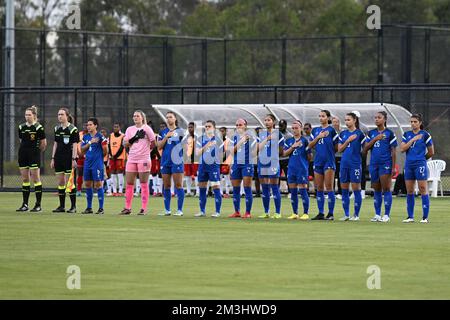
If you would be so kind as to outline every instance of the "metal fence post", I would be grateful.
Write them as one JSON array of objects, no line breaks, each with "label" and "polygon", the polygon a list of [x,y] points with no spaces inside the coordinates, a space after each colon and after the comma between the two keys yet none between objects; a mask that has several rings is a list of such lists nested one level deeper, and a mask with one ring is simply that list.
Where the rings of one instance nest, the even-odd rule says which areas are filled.
[{"label": "metal fence post", "polygon": [[76,88],[74,91],[74,122],[75,126],[78,126],[79,123],[78,118],[78,93]]},{"label": "metal fence post", "polygon": [[[226,85],[227,85],[227,39],[223,39],[223,84]],[[225,89],[223,100],[226,105],[227,102],[227,93]]]},{"label": "metal fence post", "polygon": [[[202,68],[201,72],[202,76],[202,85],[207,87],[208,83],[208,65],[207,61],[208,57],[208,46],[207,39],[203,39],[202,42],[201,66]],[[207,91],[203,91],[202,98],[202,103],[207,103]]]},{"label": "metal fence post", "polygon": [[[123,85],[128,88],[130,79],[129,78],[129,36],[130,35],[126,34],[123,37],[123,75],[122,73],[123,79]],[[123,109],[125,113],[123,116],[123,121],[121,122],[125,123],[127,119],[128,113],[128,101],[129,103],[128,91],[126,91],[122,94],[123,98]]]},{"label": "metal fence post", "polygon": [[96,91],[94,91],[93,94],[93,117],[96,117],[97,112],[96,111]]},{"label": "metal fence post", "polygon": [[[287,83],[286,65],[287,63],[287,40],[285,36],[281,40],[281,85],[286,85]],[[282,103],[286,103],[286,92],[287,91],[283,90],[282,95]]]},{"label": "metal fence post", "polygon": [[163,63],[163,81],[162,85],[165,86],[169,85],[168,84],[168,56],[167,58],[168,52],[168,37],[165,37],[163,41],[162,53]]},{"label": "metal fence post", "polygon": [[[429,83],[430,81],[430,51],[431,47],[430,42],[430,31],[428,28],[425,32],[424,58],[424,83]],[[430,94],[429,90],[426,90],[424,94],[425,96],[426,103],[424,112],[424,120],[425,124],[428,124],[429,122]]]},{"label": "metal fence post", "polygon": [[[341,37],[340,42],[340,82],[342,86],[346,83],[346,41],[345,37]],[[341,103],[346,101],[345,100],[345,90],[341,90]]]},{"label": "metal fence post", "polygon": [[384,80],[383,77],[383,73],[384,53],[384,44],[383,31],[382,29],[378,29],[377,40],[377,82],[378,84],[382,84]]},{"label": "metal fence post", "polygon": [[[82,86],[86,87],[88,84],[88,35],[85,31],[83,34],[82,56]],[[81,99],[82,103],[81,107],[82,111],[82,122],[85,123],[87,119],[87,103],[86,94],[83,94]]]}]

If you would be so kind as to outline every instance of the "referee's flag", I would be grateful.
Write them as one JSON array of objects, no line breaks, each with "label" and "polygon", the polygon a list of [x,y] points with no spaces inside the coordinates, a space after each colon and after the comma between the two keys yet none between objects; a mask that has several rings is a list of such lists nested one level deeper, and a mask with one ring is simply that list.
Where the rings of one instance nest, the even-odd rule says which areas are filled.
[{"label": "referee's flag", "polygon": [[73,167],[69,177],[66,187],[65,191],[66,193],[70,193],[74,187],[74,176],[75,170]]}]

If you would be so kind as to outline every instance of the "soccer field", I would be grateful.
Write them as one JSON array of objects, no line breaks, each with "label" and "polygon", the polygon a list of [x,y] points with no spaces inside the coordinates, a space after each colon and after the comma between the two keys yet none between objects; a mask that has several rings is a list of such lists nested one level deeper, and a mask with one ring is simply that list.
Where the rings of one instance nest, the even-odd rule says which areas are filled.
[{"label": "soccer field", "polygon": [[[406,217],[405,198],[394,198],[391,223],[385,224],[368,222],[373,215],[373,198],[367,198],[364,202],[360,222],[267,220],[238,220],[225,218],[232,210],[232,199],[224,199],[221,219],[194,218],[198,205],[198,198],[185,198],[185,217],[161,217],[156,215],[163,207],[162,198],[150,198],[150,216],[117,216],[124,203],[123,198],[107,198],[105,202],[106,215],[56,214],[49,213],[57,206],[58,198],[50,193],[44,194],[43,213],[38,214],[14,212],[21,202],[21,193],[0,193],[0,299],[263,299],[450,299],[450,198],[431,199],[430,224],[418,224],[421,217],[420,198],[416,198],[416,223],[405,225],[400,222]],[[81,273],[81,290],[70,290],[65,286],[69,275],[65,272],[70,265],[79,265]],[[381,289],[369,290],[367,267],[377,265],[381,272]],[[290,201],[283,198],[282,215],[286,218],[291,212]],[[254,217],[262,212],[261,198],[256,198],[254,204]],[[336,218],[342,216],[341,200],[336,201]],[[85,208],[85,198],[78,198],[78,212]],[[317,213],[315,198],[311,198],[312,216]],[[134,198],[133,213],[139,209],[140,199]],[[212,212],[213,198],[208,198],[208,213]],[[97,201],[94,197],[94,211],[97,207]],[[34,198],[33,193],[30,198],[33,206]]]}]

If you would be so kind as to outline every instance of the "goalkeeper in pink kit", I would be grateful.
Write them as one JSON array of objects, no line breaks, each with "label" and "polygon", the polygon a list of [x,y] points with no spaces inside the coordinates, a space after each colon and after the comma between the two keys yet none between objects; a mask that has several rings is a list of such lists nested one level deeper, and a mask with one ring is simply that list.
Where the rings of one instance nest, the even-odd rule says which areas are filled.
[{"label": "goalkeeper in pink kit", "polygon": [[151,161],[150,154],[155,144],[155,136],[153,130],[147,125],[146,116],[144,112],[140,110],[136,110],[133,115],[134,126],[128,127],[125,133],[124,142],[124,146],[129,149],[128,159],[126,166],[126,189],[125,196],[126,200],[125,207],[119,214],[123,215],[127,215],[131,214],[131,207],[133,196],[133,191],[136,178],[138,177],[140,181],[142,206],[139,215],[143,215],[147,214],[147,208],[149,197],[149,186],[148,182],[151,166]]}]

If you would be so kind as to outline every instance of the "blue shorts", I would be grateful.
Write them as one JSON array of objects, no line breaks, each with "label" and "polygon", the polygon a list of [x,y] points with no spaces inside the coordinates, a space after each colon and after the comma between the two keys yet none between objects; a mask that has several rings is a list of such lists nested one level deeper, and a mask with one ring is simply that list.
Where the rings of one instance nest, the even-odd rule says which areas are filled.
[{"label": "blue shorts", "polygon": [[264,167],[258,166],[258,174],[259,178],[269,178],[271,179],[280,177],[280,169],[279,165],[275,167]]},{"label": "blue shorts", "polygon": [[405,164],[404,172],[405,176],[405,180],[427,180],[428,176],[428,171],[427,164],[428,163],[424,162],[423,163],[410,165],[411,164]]},{"label": "blue shorts", "polygon": [[289,169],[288,171],[287,180],[288,184],[308,184],[308,176],[307,172],[297,171],[298,170]]},{"label": "blue shorts", "polygon": [[161,164],[161,174],[171,174],[180,173],[184,173],[184,164],[177,164],[179,165],[171,164],[173,165],[168,165],[162,166]]},{"label": "blue shorts", "polygon": [[328,170],[330,169],[334,171],[336,170],[336,166],[334,162],[328,161],[328,162],[321,164],[314,164],[313,169],[314,167],[314,172],[322,175]]},{"label": "blue shorts", "polygon": [[380,181],[380,177],[383,175],[391,175],[392,173],[392,163],[387,162],[389,163],[381,164],[374,164],[369,165],[369,169],[370,177],[372,183],[376,183]]},{"label": "blue shorts", "polygon": [[340,182],[343,183],[361,183],[362,175],[362,169],[361,167],[357,168],[342,168],[341,166],[340,171]]},{"label": "blue shorts", "polygon": [[205,170],[205,168],[202,168],[202,165],[199,166],[198,174],[197,179],[198,177],[198,182],[208,182],[206,181],[216,182],[220,181],[220,166],[218,166],[214,168],[209,168]]},{"label": "blue shorts", "polygon": [[245,177],[253,177],[254,173],[254,166],[253,164],[243,165],[237,164],[233,164],[231,168],[231,180],[242,180],[244,176]]},{"label": "blue shorts", "polygon": [[84,181],[103,181],[104,179],[104,169],[103,167],[95,168],[90,168],[84,167],[83,172],[83,177]]}]

